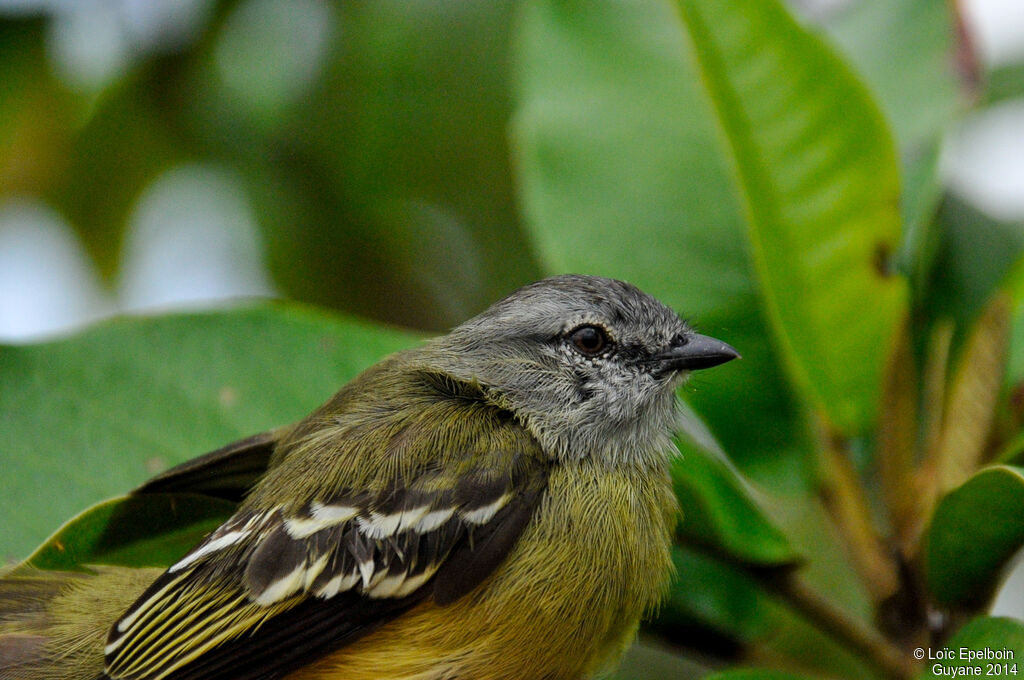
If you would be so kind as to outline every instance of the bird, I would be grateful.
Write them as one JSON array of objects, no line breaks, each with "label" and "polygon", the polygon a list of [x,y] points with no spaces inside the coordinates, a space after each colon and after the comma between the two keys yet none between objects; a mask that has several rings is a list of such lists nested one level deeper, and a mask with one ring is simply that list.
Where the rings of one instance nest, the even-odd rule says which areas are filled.
[{"label": "bird", "polygon": [[670,546],[679,511],[668,474],[678,422],[677,389],[692,371],[717,366],[740,356],[731,345],[698,333],[672,309],[627,282],[595,276],[559,275],[524,286],[445,334],[386,358],[357,376],[300,422],[240,441],[159,474],[135,493],[165,492],[228,481],[248,462],[262,460],[259,477],[242,486],[236,512],[166,570],[95,565],[74,573],[19,567],[0,577],[0,680],[384,680],[584,680],[613,666],[666,594],[672,573]]}]

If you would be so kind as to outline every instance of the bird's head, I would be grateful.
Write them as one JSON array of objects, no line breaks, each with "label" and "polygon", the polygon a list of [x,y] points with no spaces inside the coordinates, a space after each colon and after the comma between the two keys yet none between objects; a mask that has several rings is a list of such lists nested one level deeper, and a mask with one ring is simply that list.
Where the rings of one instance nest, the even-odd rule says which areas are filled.
[{"label": "bird's head", "polygon": [[521,288],[428,346],[432,362],[456,379],[477,383],[498,403],[517,415],[552,456],[562,460],[594,456],[615,463],[663,455],[675,426],[675,390],[693,370],[712,367],[740,356],[726,343],[695,333],[673,310],[629,283],[593,276],[566,275],[549,278]]}]

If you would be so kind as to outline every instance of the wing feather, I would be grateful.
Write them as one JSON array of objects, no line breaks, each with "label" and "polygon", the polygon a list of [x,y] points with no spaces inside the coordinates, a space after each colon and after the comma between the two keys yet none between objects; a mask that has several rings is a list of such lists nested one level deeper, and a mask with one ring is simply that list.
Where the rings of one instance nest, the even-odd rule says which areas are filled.
[{"label": "wing feather", "polygon": [[183,492],[198,493],[237,502],[241,501],[246,493],[267,470],[275,447],[284,430],[278,429],[249,437],[178,465],[152,478],[135,490],[135,494],[152,493]]},{"label": "wing feather", "polygon": [[[268,506],[248,503],[158,579],[112,627],[106,648],[107,678],[139,680],[271,679],[349,642],[429,596],[444,604],[456,600],[481,582],[509,552],[532,515],[547,483],[547,464],[533,439],[509,418],[503,418],[501,446],[483,437],[459,456],[443,451],[411,468],[415,471],[361,489],[340,484],[318,489],[304,500]],[[420,423],[414,428],[400,428],[404,450],[423,456],[422,449],[439,441],[430,428]],[[516,448],[508,451],[509,428]]]}]

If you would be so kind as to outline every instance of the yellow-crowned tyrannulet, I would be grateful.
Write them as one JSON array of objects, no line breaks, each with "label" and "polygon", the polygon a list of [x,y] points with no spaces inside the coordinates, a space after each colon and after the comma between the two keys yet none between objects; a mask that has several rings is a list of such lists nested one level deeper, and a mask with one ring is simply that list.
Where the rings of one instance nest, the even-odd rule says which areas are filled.
[{"label": "yellow-crowned tyrannulet", "polygon": [[362,373],[305,420],[173,468],[145,488],[171,491],[181,481],[222,474],[257,449],[271,452],[268,468],[230,518],[166,571],[103,566],[78,575],[19,568],[0,581],[0,678],[90,680],[330,678],[336,680],[580,680],[615,661],[632,638],[642,616],[660,601],[670,575],[669,545],[677,509],[667,471],[676,419],[675,391],[690,370],[715,366],[738,356],[727,344],[695,333],[670,309],[628,283],[588,276],[558,276],[524,287],[445,335],[386,359]]}]

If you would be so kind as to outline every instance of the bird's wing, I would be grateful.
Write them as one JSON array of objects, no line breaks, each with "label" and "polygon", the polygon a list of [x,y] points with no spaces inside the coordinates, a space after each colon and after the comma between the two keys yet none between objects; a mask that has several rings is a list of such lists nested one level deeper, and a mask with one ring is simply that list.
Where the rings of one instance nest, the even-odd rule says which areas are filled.
[{"label": "bird's wing", "polygon": [[283,431],[279,429],[266,432],[237,441],[211,452],[180,464],[161,473],[147,481],[135,490],[134,494],[181,492],[197,493],[225,499],[234,502],[240,502],[257,481],[267,470],[275,447]]},{"label": "bird's wing", "polygon": [[[423,451],[441,441],[435,426],[421,419],[413,428],[397,429],[400,447],[419,462],[387,483],[318,491],[298,505],[243,504],[237,513],[159,578],[112,627],[105,650],[108,678],[140,680],[265,679],[278,677],[353,640],[429,596],[443,605],[460,597],[481,582],[507,554],[530,519],[547,484],[547,465],[534,439],[506,414],[498,427],[479,427],[459,455],[424,456]],[[479,409],[469,409],[463,417],[483,417]]]}]

